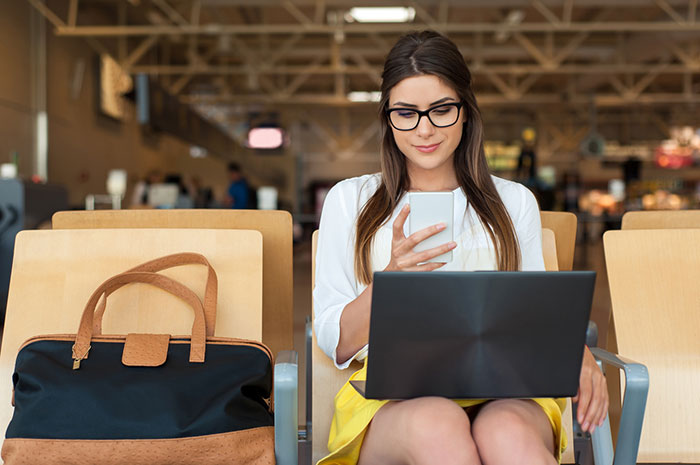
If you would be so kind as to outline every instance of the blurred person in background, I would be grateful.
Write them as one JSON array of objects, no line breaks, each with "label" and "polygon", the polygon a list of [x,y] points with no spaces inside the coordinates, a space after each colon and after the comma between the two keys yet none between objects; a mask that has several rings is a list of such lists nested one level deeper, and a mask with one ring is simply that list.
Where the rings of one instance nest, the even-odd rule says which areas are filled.
[{"label": "blurred person in background", "polygon": [[181,209],[190,209],[194,207],[194,203],[193,196],[190,191],[190,187],[185,182],[181,174],[171,173],[166,176],[165,183],[170,184],[175,184],[178,188],[178,196],[174,208]]},{"label": "blurred person in background", "polygon": [[249,189],[247,179],[243,176],[240,165],[232,161],[228,166],[229,178],[231,182],[227,191],[227,198],[224,206],[235,209],[244,209],[248,208],[249,194]]},{"label": "blurred person in background", "polygon": [[163,174],[157,170],[150,170],[144,179],[138,182],[135,186],[132,194],[131,205],[134,206],[143,206],[148,204],[148,192],[151,185],[163,183]]},{"label": "blurred person in background", "polygon": [[197,176],[192,176],[190,184],[190,191],[194,198],[194,208],[212,208],[214,199],[212,188],[207,186],[202,186],[201,179]]}]

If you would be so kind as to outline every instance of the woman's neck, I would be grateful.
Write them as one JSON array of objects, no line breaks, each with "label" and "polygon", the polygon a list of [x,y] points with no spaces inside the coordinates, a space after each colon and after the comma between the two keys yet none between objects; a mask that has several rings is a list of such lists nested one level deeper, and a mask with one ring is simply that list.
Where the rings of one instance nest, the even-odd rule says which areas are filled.
[{"label": "woman's neck", "polygon": [[424,170],[418,171],[409,169],[408,172],[410,184],[409,191],[437,192],[440,191],[452,191],[459,187],[459,183],[453,169],[436,171],[438,170],[432,170],[428,171]]}]

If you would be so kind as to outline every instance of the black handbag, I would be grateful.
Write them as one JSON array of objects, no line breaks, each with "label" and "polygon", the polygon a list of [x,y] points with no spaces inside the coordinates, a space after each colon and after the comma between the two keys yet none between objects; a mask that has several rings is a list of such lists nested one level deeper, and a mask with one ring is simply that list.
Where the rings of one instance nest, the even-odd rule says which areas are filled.
[{"label": "black handbag", "polygon": [[[23,343],[16,360],[13,397],[15,409],[2,449],[2,457],[7,465],[26,464],[150,464],[271,464],[275,463],[273,417],[271,409],[272,357],[269,349],[260,342],[212,336],[216,312],[216,274],[204,257],[196,254],[177,254],[152,261],[106,280],[89,298],[76,335],[37,336]],[[146,283],[176,295],[192,307],[195,315],[191,336],[174,336],[160,334],[101,335],[101,318],[109,294],[130,283]],[[195,293],[177,281],[152,271],[189,263],[203,263],[210,269],[204,307]]]}]

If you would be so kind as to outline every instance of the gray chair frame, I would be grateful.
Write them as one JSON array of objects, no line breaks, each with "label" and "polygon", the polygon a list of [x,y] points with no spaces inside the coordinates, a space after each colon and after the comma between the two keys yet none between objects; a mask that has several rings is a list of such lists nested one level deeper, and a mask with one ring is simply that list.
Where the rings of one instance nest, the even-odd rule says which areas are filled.
[{"label": "gray chair frame", "polygon": [[275,438],[275,456],[277,465],[298,465],[298,446],[297,442],[298,432],[298,355],[296,351],[281,351],[277,356],[274,368],[274,416]]},{"label": "gray chair frame", "polygon": [[619,369],[624,373],[626,380],[620,424],[618,429],[617,442],[615,450],[613,448],[609,417],[606,416],[604,425],[595,430],[592,436],[593,454],[596,465],[636,465],[637,458],[649,386],[649,374],[646,366],[642,364],[609,352],[600,348],[592,347],[591,351],[601,367],[606,364]]}]

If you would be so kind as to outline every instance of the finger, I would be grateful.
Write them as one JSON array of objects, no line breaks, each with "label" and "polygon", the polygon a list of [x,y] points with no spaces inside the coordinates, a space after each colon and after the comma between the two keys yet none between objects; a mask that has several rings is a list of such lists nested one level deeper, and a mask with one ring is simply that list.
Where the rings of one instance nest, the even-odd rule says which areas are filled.
[{"label": "finger", "polygon": [[414,254],[412,259],[416,264],[421,263],[427,262],[432,259],[439,256],[444,254],[454,249],[457,244],[453,241],[448,242],[448,243],[420,252]]},{"label": "finger", "polygon": [[582,375],[582,377],[579,388],[578,404],[577,415],[577,420],[584,430],[588,429],[583,426],[584,425],[589,404],[591,400],[592,390],[591,380],[589,375]]},{"label": "finger", "polygon": [[396,241],[405,239],[404,232],[404,225],[410,211],[410,205],[407,203],[400,211],[393,223],[392,227],[393,233],[393,239]]},{"label": "finger", "polygon": [[404,271],[425,271],[418,268],[420,266],[427,263],[431,260],[448,252],[456,247],[456,243],[453,241],[428,250],[416,253],[408,253],[400,257],[395,261],[398,268]]},{"label": "finger", "polygon": [[603,395],[603,401],[600,410],[598,418],[598,423],[597,421],[598,426],[602,426],[603,422],[604,422],[608,412],[609,404],[609,397],[607,389],[607,384],[605,376],[600,376],[600,388]]},{"label": "finger", "polygon": [[399,254],[407,254],[413,252],[415,246],[427,238],[444,230],[447,226],[443,223],[439,223],[437,224],[423,229],[412,234],[405,239],[395,250]]},{"label": "finger", "polygon": [[592,435],[596,428],[602,426],[608,414],[609,402],[607,391],[607,384],[604,376],[599,376],[597,380],[598,387],[597,390],[600,400],[600,404],[591,422],[589,431]]},{"label": "finger", "polygon": [[433,271],[447,264],[444,262],[428,262],[430,263],[425,263],[411,267],[405,269],[405,271]]},{"label": "finger", "polygon": [[599,421],[600,409],[603,403],[603,396],[600,391],[599,384],[595,380],[592,384],[592,388],[591,399],[585,414],[584,421],[582,425],[582,428],[587,431],[591,431]]}]

